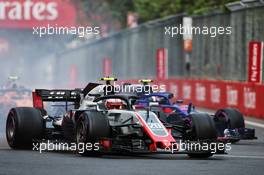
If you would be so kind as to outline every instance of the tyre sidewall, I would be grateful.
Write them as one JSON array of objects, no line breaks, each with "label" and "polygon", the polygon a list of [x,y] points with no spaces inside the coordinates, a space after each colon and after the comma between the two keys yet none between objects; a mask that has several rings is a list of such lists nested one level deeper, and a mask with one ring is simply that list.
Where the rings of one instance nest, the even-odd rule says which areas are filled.
[{"label": "tyre sidewall", "polygon": [[36,108],[25,107],[21,107],[19,108],[12,108],[9,113],[7,119],[7,126],[8,124],[8,120],[12,120],[10,119],[13,118],[15,122],[15,131],[13,137],[13,139],[10,139],[7,134],[7,127],[6,130],[6,135],[8,143],[12,148],[28,148],[34,146],[32,145],[33,139],[41,139],[43,135],[44,127],[44,121],[39,110],[35,109]]}]

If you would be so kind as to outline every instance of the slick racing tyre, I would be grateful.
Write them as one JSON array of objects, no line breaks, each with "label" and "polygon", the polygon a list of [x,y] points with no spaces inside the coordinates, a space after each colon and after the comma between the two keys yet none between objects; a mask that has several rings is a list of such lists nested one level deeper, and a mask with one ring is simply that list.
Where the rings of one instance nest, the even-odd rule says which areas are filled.
[{"label": "slick racing tyre", "polygon": [[[208,114],[204,113],[194,113],[190,115],[192,126],[192,128],[194,135],[193,139],[197,141],[208,140],[215,141],[217,138],[217,131],[213,120]],[[194,152],[188,153],[188,156],[192,158],[207,158],[213,156],[213,152],[212,154],[209,150],[205,152]]]},{"label": "slick racing tyre", "polygon": [[227,128],[231,129],[240,128],[244,128],[245,126],[245,124],[243,116],[237,109],[231,108],[225,108],[217,111],[215,115],[215,120],[219,121],[222,118],[224,118],[226,122]]},{"label": "slick racing tyre", "polygon": [[[95,156],[100,155],[100,150],[99,143],[100,139],[109,137],[110,133],[110,128],[108,119],[102,114],[98,112],[90,111],[86,111],[81,114],[77,122],[76,127],[76,142],[78,146],[78,153],[83,156]],[[85,149],[80,149],[79,145],[89,145],[87,144],[91,145],[88,147],[93,147],[89,150]]]},{"label": "slick racing tyre", "polygon": [[214,155],[212,154],[214,153],[209,153],[211,152],[207,153],[190,153],[187,155],[191,158],[208,158]]},{"label": "slick racing tyre", "polygon": [[43,134],[44,126],[44,122],[40,111],[37,109],[29,107],[19,107],[15,108],[12,108],[9,112],[6,123],[6,135],[7,141],[10,147],[14,149],[29,149],[33,147],[33,140],[36,139],[41,139],[41,138]]},{"label": "slick racing tyre", "polygon": [[205,140],[203,139],[210,140],[215,140],[217,137],[217,131],[213,120],[208,114],[204,113],[194,113],[190,115],[192,123],[192,129],[194,132],[195,138],[193,139],[198,140]]},{"label": "slick racing tyre", "polygon": [[72,119],[66,116],[64,116],[62,122],[62,126],[61,126],[63,133],[63,135],[66,141],[69,142],[74,142],[75,140],[75,125]]},{"label": "slick racing tyre", "polygon": [[[214,119],[217,127],[219,137],[220,136],[224,136],[224,131],[225,129],[229,129],[244,128],[245,126],[245,124],[243,116],[237,109],[231,108],[223,108],[225,109],[221,109],[216,112]],[[230,142],[234,143],[239,141],[239,139],[235,139],[237,140],[233,140]]]}]

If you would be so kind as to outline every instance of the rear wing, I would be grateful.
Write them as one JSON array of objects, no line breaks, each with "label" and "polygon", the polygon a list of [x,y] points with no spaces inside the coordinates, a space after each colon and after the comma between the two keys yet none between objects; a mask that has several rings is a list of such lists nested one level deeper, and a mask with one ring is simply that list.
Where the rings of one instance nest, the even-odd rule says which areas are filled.
[{"label": "rear wing", "polygon": [[74,102],[75,106],[78,106],[80,101],[80,95],[82,92],[82,90],[81,89],[69,90],[58,89],[52,90],[40,89],[36,89],[33,93],[32,91],[33,103],[33,107],[38,108],[43,108],[43,102],[65,102],[67,107],[67,103],[70,102]]}]

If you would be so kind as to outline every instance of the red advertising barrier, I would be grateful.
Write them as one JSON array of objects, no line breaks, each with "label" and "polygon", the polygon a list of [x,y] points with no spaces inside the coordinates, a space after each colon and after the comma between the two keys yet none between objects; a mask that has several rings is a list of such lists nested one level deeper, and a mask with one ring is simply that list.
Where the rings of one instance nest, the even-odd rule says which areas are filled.
[{"label": "red advertising barrier", "polygon": [[72,3],[68,0],[0,0],[0,28],[29,28],[41,26],[47,26],[48,24],[51,26],[69,26],[67,27],[75,26],[76,22],[76,10]]},{"label": "red advertising barrier", "polygon": [[180,99],[191,101],[198,106],[210,108],[214,109],[218,109],[224,107],[232,107],[237,108],[246,115],[250,115],[258,117],[264,118],[264,107],[263,109],[264,101],[264,86],[255,84],[234,82],[219,81],[207,80],[176,80],[170,79],[172,80],[167,80],[162,83],[166,84],[167,90],[173,92],[175,96],[175,98]]},{"label": "red advertising barrier", "polygon": [[[154,80],[154,84],[159,85],[163,84],[166,85],[166,90],[170,92],[174,93],[174,99],[183,99],[186,103],[193,102],[195,106],[208,108],[213,109],[217,109],[225,107],[233,107],[239,109],[243,113],[248,116],[252,116],[264,119],[264,85],[259,84],[236,82],[223,81],[215,80],[197,80],[191,79],[187,80],[183,79],[169,79],[167,80]],[[131,80],[133,81],[128,82],[135,82],[135,80]]]}]

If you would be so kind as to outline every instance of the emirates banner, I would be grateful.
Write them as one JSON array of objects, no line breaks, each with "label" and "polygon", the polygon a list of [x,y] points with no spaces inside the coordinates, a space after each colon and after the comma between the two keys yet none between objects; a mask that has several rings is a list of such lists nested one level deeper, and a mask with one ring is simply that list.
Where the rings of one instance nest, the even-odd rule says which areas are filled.
[{"label": "emirates banner", "polygon": [[103,76],[105,77],[113,75],[112,74],[112,60],[109,58],[107,57],[103,59]]},{"label": "emirates banner", "polygon": [[168,58],[168,52],[166,48],[159,48],[158,50],[157,48],[156,57],[156,67],[157,79],[166,79],[168,76],[168,64],[167,66]]},{"label": "emirates banner", "polygon": [[262,81],[262,69],[263,51],[263,42],[254,41],[250,41],[252,42],[249,42],[249,48],[248,65],[248,82],[255,83],[261,83]]},{"label": "emirates banner", "polygon": [[0,0],[0,28],[32,28],[38,26],[47,26],[48,24],[51,26],[75,26],[76,20],[76,11],[75,6],[71,4],[69,0]]}]

